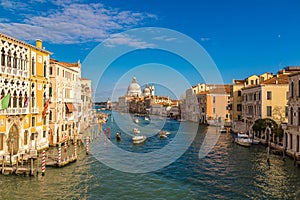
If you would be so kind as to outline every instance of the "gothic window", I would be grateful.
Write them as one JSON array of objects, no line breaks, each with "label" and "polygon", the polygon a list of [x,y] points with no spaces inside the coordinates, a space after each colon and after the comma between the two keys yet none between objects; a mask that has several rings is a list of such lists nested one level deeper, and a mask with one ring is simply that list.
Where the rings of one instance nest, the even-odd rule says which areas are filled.
[{"label": "gothic window", "polygon": [[17,107],[18,99],[16,91],[15,91],[13,95],[13,108],[16,108]]},{"label": "gothic window", "polygon": [[47,77],[47,72],[46,74],[47,70],[47,65],[45,60],[44,65],[44,77]]},{"label": "gothic window", "polygon": [[35,106],[35,98],[34,93],[33,91],[31,95],[32,101],[31,99],[32,104],[32,108],[36,107]]},{"label": "gothic window", "polygon": [[9,49],[8,55],[7,66],[10,67],[11,67],[11,58],[12,58],[10,50]]},{"label": "gothic window", "polygon": [[24,107],[22,105],[23,95],[22,97],[22,92],[20,92],[19,95],[19,103],[18,107],[20,108]]},{"label": "gothic window", "polygon": [[17,56],[16,51],[13,56],[13,68],[17,68]]},{"label": "gothic window", "polygon": [[2,48],[1,53],[1,65],[4,66],[5,66],[5,53],[4,48]]},{"label": "gothic window", "polygon": [[35,75],[35,59],[36,58],[32,57],[32,75]]}]

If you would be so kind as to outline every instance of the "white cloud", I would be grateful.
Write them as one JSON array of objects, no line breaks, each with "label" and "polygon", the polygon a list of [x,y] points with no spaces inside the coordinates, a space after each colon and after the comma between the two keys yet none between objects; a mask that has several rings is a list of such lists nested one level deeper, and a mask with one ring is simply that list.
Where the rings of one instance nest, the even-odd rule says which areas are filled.
[{"label": "white cloud", "polygon": [[155,45],[141,40],[142,39],[135,38],[126,34],[117,34],[111,38],[103,43],[107,47],[114,47],[120,45],[125,45],[137,48],[151,48],[155,47]]},{"label": "white cloud", "polygon": [[157,36],[159,37],[155,37],[152,39],[158,40],[167,41],[167,42],[176,40],[177,38],[165,36]]},{"label": "white cloud", "polygon": [[[21,22],[7,23],[2,19],[0,22],[0,30],[7,34],[23,40],[35,40],[37,37],[47,42],[68,44],[81,43],[93,41],[100,42],[107,38],[110,34],[129,29],[137,26],[143,23],[145,19],[155,19],[155,15],[146,13],[142,13],[130,11],[121,11],[117,9],[106,7],[100,3],[88,4],[74,3],[70,5],[71,1],[66,1],[54,0],[50,3],[57,5],[61,3],[59,7],[54,7],[57,9],[51,9],[44,13],[33,16],[34,12],[28,14],[24,14],[24,18]],[[141,44],[138,41],[131,41],[131,43],[136,45]],[[5,1],[6,7],[7,8],[11,7],[7,1]],[[43,3],[43,0],[33,0]]]},{"label": "white cloud", "polygon": [[2,8],[9,10],[24,10],[29,6],[26,3],[19,1],[3,0],[2,0],[0,4]]},{"label": "white cloud", "polygon": [[203,41],[209,41],[211,39],[207,37],[201,37],[200,40]]}]

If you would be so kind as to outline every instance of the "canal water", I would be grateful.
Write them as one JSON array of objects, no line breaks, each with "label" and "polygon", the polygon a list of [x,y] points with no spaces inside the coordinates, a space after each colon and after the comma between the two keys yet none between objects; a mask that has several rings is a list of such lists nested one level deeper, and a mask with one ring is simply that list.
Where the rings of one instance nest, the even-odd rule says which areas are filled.
[{"label": "canal water", "polygon": [[[193,125],[188,122],[180,122],[152,117],[149,122],[145,122],[141,116],[139,124],[134,125],[130,124],[130,129],[135,126],[143,130],[150,123],[161,120],[164,124],[154,123],[155,127],[164,129],[170,133],[166,139],[161,139],[154,134],[148,135],[148,139],[142,145],[132,145],[131,134],[126,134],[126,130],[118,125],[117,120],[113,118],[121,115],[115,114],[110,117],[102,129],[111,128],[111,140],[104,140],[102,131],[96,138],[98,131],[96,126],[85,133],[91,136],[90,155],[85,155],[85,149],[82,145],[78,150],[79,158],[75,163],[63,168],[47,168],[45,176],[27,177],[11,175],[7,176],[0,175],[0,199],[105,199],[208,199],[300,199],[300,169],[293,165],[293,160],[286,158],[284,162],[281,156],[271,155],[271,167],[267,165],[266,147],[258,145],[247,148],[239,146],[231,142],[231,136],[227,134],[220,134],[216,144],[205,157],[199,157],[199,151],[209,133],[208,128],[203,126],[199,127],[195,134],[191,133],[183,136],[192,138],[192,143],[188,146],[187,150],[170,164],[164,167],[145,173],[139,173],[139,171],[129,172],[130,170],[141,166],[140,162],[129,157],[121,158],[110,149],[117,148],[127,152],[148,156],[149,153],[158,151],[171,144],[180,130],[188,130]],[[119,166],[125,166],[123,159],[130,161],[131,166],[126,169],[112,168],[109,162],[102,160],[110,156],[112,160],[122,162]],[[121,132],[122,138],[120,142],[115,141],[117,131]],[[152,132],[158,132],[155,128],[151,127]],[[189,140],[183,142],[189,145]],[[178,151],[183,149],[178,146]],[[157,160],[152,160],[154,164]]]}]

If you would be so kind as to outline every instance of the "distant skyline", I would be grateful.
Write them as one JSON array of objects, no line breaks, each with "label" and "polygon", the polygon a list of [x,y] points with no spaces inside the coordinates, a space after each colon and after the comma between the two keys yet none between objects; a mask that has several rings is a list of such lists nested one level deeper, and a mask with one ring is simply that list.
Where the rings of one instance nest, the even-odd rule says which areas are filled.
[{"label": "distant skyline", "polygon": [[[94,77],[94,69],[89,69],[84,65],[86,58],[95,47],[113,34],[129,30],[133,28],[150,27],[160,27],[174,30],[186,35],[199,43],[211,57],[222,75],[223,83],[231,83],[233,79],[242,79],[253,74],[260,74],[266,72],[275,73],[286,66],[295,65],[300,65],[300,30],[299,26],[300,18],[300,2],[296,0],[286,0],[269,1],[247,0],[243,1],[237,0],[213,0],[209,1],[195,0],[186,1],[156,0],[104,0],[100,1],[66,0],[33,0],[26,2],[19,0],[2,0],[0,4],[0,31],[13,37],[34,44],[35,39],[41,39],[45,48],[53,53],[52,58],[62,61],[71,62],[82,61],[82,76],[92,80],[95,89],[99,77]],[[203,81],[193,72],[188,70],[187,63],[180,58],[175,58],[165,52],[161,53],[147,51],[142,53],[136,52],[128,53],[127,58],[121,57],[113,63],[116,67],[123,68],[123,72],[128,72],[134,67],[151,63],[166,65],[176,68],[181,64],[182,68],[177,72],[189,75],[189,84],[194,85]],[[114,41],[122,45],[152,47],[137,39],[133,40],[125,37]],[[149,77],[145,74],[137,78],[140,83],[145,82]],[[108,96],[97,94],[96,100],[105,100]],[[164,38],[159,39],[172,42],[172,38]],[[115,71],[107,76],[114,77]],[[165,76],[166,82],[169,77]],[[130,84],[132,76],[128,81]]]}]

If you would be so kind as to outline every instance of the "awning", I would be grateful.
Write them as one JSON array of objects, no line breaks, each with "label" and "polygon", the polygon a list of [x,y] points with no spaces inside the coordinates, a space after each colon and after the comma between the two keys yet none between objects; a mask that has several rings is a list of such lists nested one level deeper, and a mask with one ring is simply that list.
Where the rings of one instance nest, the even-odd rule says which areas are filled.
[{"label": "awning", "polygon": [[71,113],[74,111],[75,111],[74,107],[72,103],[66,103],[67,110],[70,114]]}]

